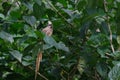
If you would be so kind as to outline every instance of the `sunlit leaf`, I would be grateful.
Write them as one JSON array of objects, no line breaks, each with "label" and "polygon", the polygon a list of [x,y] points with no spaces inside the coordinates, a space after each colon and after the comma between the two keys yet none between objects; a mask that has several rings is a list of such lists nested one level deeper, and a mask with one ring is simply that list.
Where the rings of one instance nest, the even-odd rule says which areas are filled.
[{"label": "sunlit leaf", "polygon": [[102,58],[106,58],[106,55],[105,54],[109,52],[109,49],[107,49],[103,47],[104,48],[98,48],[97,51],[100,55]]},{"label": "sunlit leaf", "polygon": [[6,32],[2,31],[0,33],[0,38],[6,41],[10,41],[8,42],[13,43],[14,41],[13,36],[10,34]]},{"label": "sunlit leaf", "polygon": [[120,46],[120,36],[117,36],[117,41]]},{"label": "sunlit leaf", "polygon": [[27,66],[31,64],[31,62],[23,61],[22,60],[22,65]]},{"label": "sunlit leaf", "polygon": [[23,3],[29,10],[33,11],[33,9],[32,4],[27,1],[24,1]]},{"label": "sunlit leaf", "polygon": [[0,13],[0,18],[3,18],[4,20],[5,16],[4,15]]},{"label": "sunlit leaf", "polygon": [[72,10],[64,9],[62,10],[69,15],[71,18],[73,14],[73,11]]},{"label": "sunlit leaf", "polygon": [[77,68],[81,75],[84,71],[84,70],[86,63],[84,59],[80,58],[79,59],[78,63]]},{"label": "sunlit leaf", "polygon": [[41,0],[35,0],[36,3],[40,6],[41,6],[42,2]]},{"label": "sunlit leaf", "polygon": [[47,43],[47,44],[55,46],[57,44],[55,40],[51,37],[49,36],[45,36],[44,39],[45,43]]},{"label": "sunlit leaf", "polygon": [[47,44],[46,44],[44,45],[43,46],[43,50],[49,49],[50,48],[54,46]]},{"label": "sunlit leaf", "polygon": [[46,36],[45,35],[44,40],[48,45],[44,45],[44,47],[43,45],[44,49],[47,49],[53,46],[54,46],[58,49],[68,52],[69,52],[69,48],[65,46],[66,45],[62,42],[57,43],[52,37]]},{"label": "sunlit leaf", "polygon": [[109,80],[120,80],[120,63],[119,63],[113,67],[108,74]]},{"label": "sunlit leaf", "polygon": [[23,18],[26,22],[32,26],[34,26],[36,23],[36,18],[33,16],[23,16]]},{"label": "sunlit leaf", "polygon": [[11,50],[13,51],[10,51],[11,55],[20,62],[22,61],[22,55],[19,51],[15,50]]},{"label": "sunlit leaf", "polygon": [[62,42],[60,42],[54,46],[56,47],[56,48],[64,51],[69,52],[69,48],[65,46],[66,45]]}]

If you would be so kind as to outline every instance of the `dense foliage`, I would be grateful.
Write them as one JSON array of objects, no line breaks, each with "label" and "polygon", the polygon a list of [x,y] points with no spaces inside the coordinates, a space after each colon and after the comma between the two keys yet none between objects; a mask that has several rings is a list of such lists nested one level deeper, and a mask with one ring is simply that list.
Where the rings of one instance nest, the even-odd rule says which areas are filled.
[{"label": "dense foliage", "polygon": [[[0,0],[0,80],[34,80],[35,74],[36,58],[38,53],[42,50],[42,60],[40,64],[39,74],[38,72],[37,80],[120,80],[120,19],[120,0]],[[48,21],[51,21],[53,24],[53,32],[52,36],[46,36],[41,30],[46,26]]]}]

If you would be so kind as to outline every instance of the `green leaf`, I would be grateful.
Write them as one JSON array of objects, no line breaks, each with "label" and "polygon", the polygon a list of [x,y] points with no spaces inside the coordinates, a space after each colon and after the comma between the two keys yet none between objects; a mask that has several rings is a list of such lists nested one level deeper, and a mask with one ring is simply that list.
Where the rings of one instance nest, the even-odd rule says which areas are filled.
[{"label": "green leaf", "polygon": [[109,31],[108,26],[106,22],[102,22],[101,24],[104,32],[106,33],[104,34],[109,34]]},{"label": "green leaf", "polygon": [[13,4],[9,4],[9,2],[6,2],[2,3],[2,6],[4,10],[3,9],[3,14],[6,15],[7,15],[7,14],[9,11],[12,5]]},{"label": "green leaf", "polygon": [[59,4],[60,3],[65,7],[67,7],[67,1],[65,0],[58,0]]},{"label": "green leaf", "polygon": [[10,34],[6,32],[2,31],[0,33],[0,38],[4,40],[9,41],[11,43],[15,42],[14,41],[13,36]]},{"label": "green leaf", "polygon": [[52,59],[54,61],[59,61],[60,59],[59,54],[55,54]]},{"label": "green leaf", "polygon": [[73,14],[73,11],[68,9],[63,9],[63,11],[69,15],[71,18]]},{"label": "green leaf", "polygon": [[51,37],[46,35],[44,38],[45,43],[49,44],[50,45],[55,46],[57,44],[55,40]]},{"label": "green leaf", "polygon": [[105,56],[105,52],[102,50],[98,48],[97,51],[101,56],[103,59]]},{"label": "green leaf", "polygon": [[28,65],[32,64],[33,57],[29,56],[26,56],[24,57],[23,58],[22,64],[25,66],[29,66]]},{"label": "green leaf", "polygon": [[31,51],[33,57],[36,56],[37,56],[37,54],[41,51],[42,51],[43,48],[41,47],[43,47],[41,43],[38,43],[34,45]]},{"label": "green leaf", "polygon": [[44,37],[44,34],[40,31],[35,31],[36,36],[40,38],[41,39],[45,38]]},{"label": "green leaf", "polygon": [[27,66],[31,64],[31,63],[26,61],[22,61],[22,65]]},{"label": "green leaf", "polygon": [[24,49],[24,53],[29,53],[27,54],[31,53],[34,48],[34,47],[36,44],[37,43],[34,43],[30,44],[26,47]]},{"label": "green leaf", "polygon": [[119,59],[120,57],[120,51],[115,51],[112,56],[116,59]]},{"label": "green leaf", "polygon": [[119,63],[113,67],[108,74],[108,76],[109,80],[120,80],[120,63]]},{"label": "green leaf", "polygon": [[85,22],[92,20],[97,16],[100,14],[96,13],[92,14],[92,13],[93,12],[88,11],[90,15],[85,17],[82,21]]},{"label": "green leaf", "polygon": [[0,18],[4,19],[5,17],[1,12],[0,14]]},{"label": "green leaf", "polygon": [[87,1],[85,0],[80,0],[79,3],[75,3],[78,4],[77,7],[79,11],[83,10],[83,8],[84,10],[87,3]]},{"label": "green leaf", "polygon": [[28,61],[30,61],[34,58],[32,57],[28,55],[28,56],[23,57],[23,60]]},{"label": "green leaf", "polygon": [[108,68],[107,69],[107,64],[103,63],[98,63],[96,66],[96,68],[99,74],[104,78],[108,77],[107,76]]},{"label": "green leaf", "polygon": [[120,36],[117,36],[117,41],[120,46]]},{"label": "green leaf", "polygon": [[50,48],[54,46],[52,45],[46,44],[44,45],[43,46],[43,50],[49,49]]},{"label": "green leaf", "polygon": [[90,25],[90,22],[86,22],[81,26],[80,33],[80,38],[85,38],[86,33]]},{"label": "green leaf", "polygon": [[120,2],[120,0],[115,0],[118,2]]},{"label": "green leaf", "polygon": [[41,0],[35,0],[36,4],[37,3],[40,7],[42,3]]},{"label": "green leaf", "polygon": [[66,45],[62,42],[60,42],[55,45],[56,48],[64,51],[69,52],[69,48],[65,46]]},{"label": "green leaf", "polygon": [[49,36],[45,36],[44,39],[44,40],[46,44],[46,45],[43,46],[44,49],[46,49],[50,48],[54,46],[58,49],[68,52],[69,52],[69,48],[65,46],[66,45],[62,42],[57,43],[53,38]]},{"label": "green leaf", "polygon": [[119,62],[120,61],[112,61],[113,65],[117,65]]},{"label": "green leaf", "polygon": [[36,18],[33,16],[23,16],[23,18],[26,22],[32,26],[34,26],[36,23]]},{"label": "green leaf", "polygon": [[34,15],[37,19],[41,19],[45,14],[45,8],[44,4],[38,5],[36,2],[33,6],[33,13]]},{"label": "green leaf", "polygon": [[24,29],[26,33],[29,37],[37,38],[37,36],[33,28],[32,28],[27,25],[26,26],[25,24]]},{"label": "green leaf", "polygon": [[89,38],[88,43],[89,44],[94,47],[99,47],[97,46],[105,47],[106,45],[106,49],[108,47],[109,43],[109,42],[105,34],[99,34],[97,35],[93,35]]},{"label": "green leaf", "polygon": [[25,6],[30,10],[33,11],[33,8],[31,3],[28,2],[30,1],[24,1],[23,4]]},{"label": "green leaf", "polygon": [[106,53],[110,52],[109,51],[109,49],[107,49],[103,47],[104,48],[99,48],[98,47],[97,52],[100,54],[101,58],[106,58],[105,52]]},{"label": "green leaf", "polygon": [[10,12],[11,18],[13,19],[17,19],[21,18],[21,11],[19,10],[14,10]]},{"label": "green leaf", "polygon": [[22,55],[19,51],[15,50],[11,50],[13,51],[10,51],[11,55],[15,58],[20,62],[22,61]]}]

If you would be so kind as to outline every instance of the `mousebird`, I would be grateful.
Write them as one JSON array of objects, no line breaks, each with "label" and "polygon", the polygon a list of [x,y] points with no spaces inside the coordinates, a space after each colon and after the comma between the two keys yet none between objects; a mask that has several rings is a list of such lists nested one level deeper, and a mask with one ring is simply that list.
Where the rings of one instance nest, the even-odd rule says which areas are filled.
[{"label": "mousebird", "polygon": [[[40,51],[37,56],[36,60],[36,64],[35,75],[35,80],[37,79],[37,75],[39,71],[40,63],[42,59],[42,51]],[[51,36],[53,32],[52,23],[51,21],[48,21],[48,25],[44,28],[43,27],[42,32],[44,32],[47,36]]]},{"label": "mousebird", "polygon": [[50,21],[48,21],[48,25],[44,28],[43,27],[42,32],[44,32],[47,36],[51,36],[53,32],[52,22]]}]

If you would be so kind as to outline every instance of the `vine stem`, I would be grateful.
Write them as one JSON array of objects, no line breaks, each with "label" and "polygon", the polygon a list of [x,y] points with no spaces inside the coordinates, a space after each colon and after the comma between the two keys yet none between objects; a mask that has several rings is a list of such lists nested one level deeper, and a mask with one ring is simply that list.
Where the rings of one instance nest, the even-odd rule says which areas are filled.
[{"label": "vine stem", "polygon": [[105,12],[107,15],[106,14],[106,19],[109,31],[109,36],[111,49],[113,53],[115,52],[114,47],[112,43],[112,32],[111,27],[109,21],[108,11],[107,2],[108,1],[104,0],[104,8]]}]

